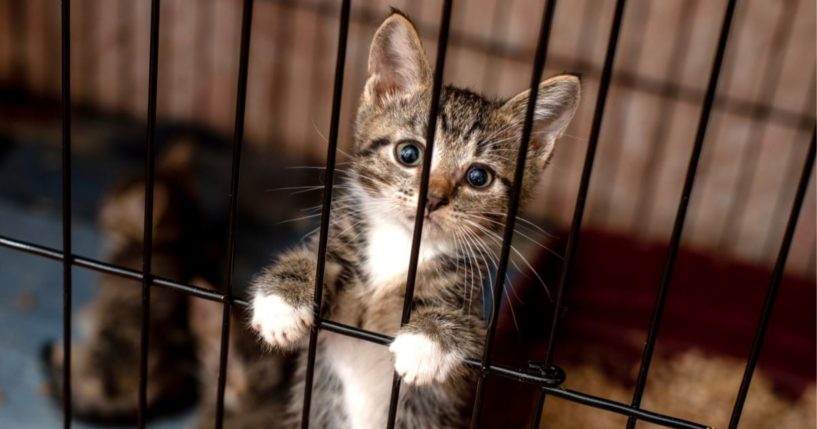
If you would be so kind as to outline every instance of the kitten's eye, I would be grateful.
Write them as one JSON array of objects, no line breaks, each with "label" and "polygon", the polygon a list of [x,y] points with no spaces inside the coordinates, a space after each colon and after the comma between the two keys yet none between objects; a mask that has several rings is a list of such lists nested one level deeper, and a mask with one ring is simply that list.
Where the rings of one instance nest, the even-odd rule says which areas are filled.
[{"label": "kitten's eye", "polygon": [[466,173],[466,179],[469,184],[473,187],[478,188],[484,188],[488,186],[492,181],[493,177],[491,173],[485,167],[479,166],[471,166]]},{"label": "kitten's eye", "polygon": [[422,150],[418,142],[412,141],[404,141],[395,146],[395,158],[402,164],[408,166],[415,166],[420,163],[422,156]]}]

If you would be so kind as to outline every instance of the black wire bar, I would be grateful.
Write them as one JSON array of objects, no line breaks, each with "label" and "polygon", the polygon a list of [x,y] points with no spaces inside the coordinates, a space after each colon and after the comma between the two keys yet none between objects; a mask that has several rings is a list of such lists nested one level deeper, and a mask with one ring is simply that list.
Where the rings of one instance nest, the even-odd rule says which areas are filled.
[{"label": "black wire bar", "polygon": [[[593,49],[596,43],[598,31],[601,26],[596,21],[596,17],[598,10],[591,1],[582,2],[578,27],[583,29],[579,33],[575,44],[572,51],[576,53],[570,60],[567,70],[582,70],[583,76],[588,70],[587,66],[594,62],[591,60],[582,60],[582,58],[593,59],[594,55]],[[569,144],[561,147],[560,159],[560,163],[568,168],[570,172],[564,174],[572,174],[574,162],[573,161],[575,154],[578,150],[577,145]],[[547,187],[545,193],[550,199],[556,193],[559,185],[554,179],[546,183]],[[558,54],[551,54],[551,64],[558,62]],[[582,113],[577,110],[577,114]]]},{"label": "black wire bar", "polygon": [[[539,427],[545,396],[548,395],[628,416],[628,428],[633,428],[638,419],[668,427],[705,429],[707,426],[660,414],[640,408],[667,294],[682,237],[683,227],[712,110],[737,3],[737,0],[728,1],[631,404],[629,405],[558,387],[563,378],[553,376],[557,368],[552,365],[555,343],[565,287],[569,286],[609,88],[612,83],[614,62],[626,1],[617,0],[607,48],[588,146],[541,372],[521,370],[492,363],[490,360],[503,291],[539,83],[546,59],[556,0],[545,3],[532,73],[527,109],[493,294],[492,310],[481,360],[468,359],[464,363],[480,371],[471,426],[478,427],[488,376],[496,375],[540,387],[533,427]],[[72,254],[71,216],[70,0],[61,0],[61,83],[62,115],[62,251],[0,235],[1,247],[63,262],[63,351],[66,370],[63,373],[63,428],[71,428],[71,303],[73,266],[142,282],[137,426],[144,429],[146,421],[150,294],[153,285],[224,304],[218,378],[216,428],[222,428],[231,307],[234,304],[248,306],[249,301],[233,297],[232,276],[235,256],[235,225],[242,149],[253,0],[244,0],[229,202],[227,291],[222,293],[152,275],[153,193],[155,179],[155,127],[156,127],[160,0],[151,0],[146,155],[143,261],[139,271]],[[301,428],[308,428],[318,333],[322,329],[384,346],[391,344],[394,338],[320,318],[351,2],[342,0],[313,306],[315,321],[310,332]],[[770,320],[814,164],[817,129],[813,129],[810,144],[766,296],[763,309],[734,407],[729,428],[737,427]],[[426,141],[401,324],[410,322],[453,0],[445,0],[443,4]],[[388,428],[394,428],[401,378],[395,372],[389,406]],[[750,116],[773,120],[775,111],[771,107],[757,107]],[[779,65],[769,64],[763,76],[779,76]],[[775,40],[788,40],[788,32],[776,34]],[[688,41],[676,42],[686,52]],[[680,87],[665,88],[666,91],[678,93]]]},{"label": "black wire bar", "polygon": [[[724,16],[717,47],[710,75],[705,99],[704,99],[695,140],[691,155],[670,241],[660,283],[658,290],[645,345],[641,359],[641,363],[633,394],[632,403],[633,408],[640,406],[648,375],[658,333],[662,319],[664,307],[676,260],[678,254],[688,207],[706,134],[707,127],[710,117],[717,89],[718,83],[736,7],[737,0],[729,0]],[[634,429],[637,420],[631,416],[627,423],[627,429]]]},{"label": "black wire bar", "polygon": [[812,133],[810,145],[807,153],[789,218],[766,295],[758,326],[741,383],[728,427],[732,429],[736,429],[738,425],[756,366],[762,349],[766,333],[772,314],[777,294],[783,277],[788,256],[793,240],[799,216],[806,196],[810,178],[815,160],[815,141],[817,134],[817,127]]},{"label": "black wire bar", "polygon": [[555,12],[556,0],[549,0],[543,10],[536,50],[529,86],[529,94],[517,157],[513,183],[507,212],[500,257],[493,287],[492,306],[489,316],[487,331],[483,348],[483,354],[471,419],[471,428],[478,428],[485,395],[486,385],[489,374],[488,369],[490,363],[505,284],[505,280],[510,254],[525,168],[529,143],[532,135],[533,121],[542,73],[544,68],[549,42],[553,19]]},{"label": "black wire bar", "polygon": [[[410,321],[419,255],[429,181],[436,128],[441,96],[445,62],[452,14],[453,0],[443,0],[442,5],[442,14],[438,38],[437,51],[434,73],[431,99],[427,124],[425,145],[421,177],[416,210],[412,241],[401,320],[401,327]],[[401,379],[395,370],[393,376],[387,420],[387,429],[393,429],[395,425]]]},{"label": "black wire bar", "polygon": [[[626,4],[626,0],[618,0],[616,4],[607,45],[602,75],[600,82],[590,134],[571,226],[566,247],[562,271],[556,293],[556,300],[543,363],[543,370],[547,371],[551,369],[555,349],[556,339],[565,289],[570,282],[572,269],[577,251],[581,228],[589,187],[600,135],[607,98],[612,79],[617,48]],[[532,421],[532,427],[538,428],[547,391],[540,388],[536,402],[535,415]]]},{"label": "black wire bar", "polygon": [[[71,254],[69,258],[71,264],[75,266],[140,282],[145,278],[143,272],[93,259]],[[192,285],[185,284],[157,276],[150,276],[152,285],[181,292],[191,296],[217,302],[224,302],[225,295],[211,290]],[[0,235],[0,246],[25,253],[60,261],[64,261],[64,253],[59,250],[23,241]],[[246,300],[233,299],[234,304],[249,305]]]},{"label": "black wire bar", "polygon": [[[606,153],[602,155],[609,167],[600,172],[605,186],[597,189],[597,193],[602,195],[591,215],[597,216],[601,221],[603,225],[610,225],[612,205],[610,190],[616,189],[616,183],[618,179],[623,149],[626,136],[626,119],[632,116],[631,111],[637,102],[635,93],[618,95],[622,98],[617,101],[611,112],[614,114],[610,129],[605,135],[606,147]],[[637,34],[629,37],[636,40],[629,42],[629,50],[626,42],[624,52],[619,54],[619,68],[635,65],[636,69],[642,57],[647,38],[647,30],[652,11],[653,2],[646,2],[641,7],[632,12],[631,18],[636,24]]]},{"label": "black wire bar", "polygon": [[[61,69],[62,113],[62,234],[63,254],[72,255],[71,170],[71,95],[70,52],[70,0],[62,0],[61,9]],[[63,263],[63,378],[62,392],[63,428],[69,429],[71,425],[72,410],[71,393],[71,365],[72,293],[72,258],[64,258]]]},{"label": "black wire bar", "polygon": [[145,163],[145,191],[144,230],[142,264],[143,277],[142,281],[140,341],[139,360],[139,380],[137,422],[137,428],[144,429],[146,422],[147,394],[147,373],[149,338],[150,294],[152,262],[153,216],[153,206],[155,170],[155,136],[156,114],[158,54],[160,5],[160,0],[152,0],[151,5],[150,30],[149,65],[148,99],[147,114],[147,131]]},{"label": "black wire bar", "polygon": [[227,265],[225,296],[223,307],[216,404],[215,423],[215,429],[221,429],[223,425],[224,399],[227,365],[229,354],[229,343],[231,319],[231,301],[233,293],[233,277],[235,257],[235,228],[239,186],[241,153],[243,140],[250,42],[254,0],[244,0],[242,18],[236,103],[230,186],[228,220]]},{"label": "black wire bar", "polygon": [[[708,426],[629,406],[625,404],[558,387],[552,387],[552,378],[539,376],[528,372],[491,363],[487,370],[493,374],[506,378],[539,386],[549,394],[574,402],[628,416],[636,416],[642,420],[652,422],[666,427],[688,429],[707,429]],[[138,281],[144,280],[144,274],[140,271],[114,265],[97,260],[71,254],[69,258],[72,265],[98,272]],[[386,346],[392,342],[393,338],[385,335],[327,320],[320,320],[318,328],[365,341]],[[216,302],[226,302],[227,296],[221,293],[189,284],[185,284],[156,276],[151,276],[152,285],[176,291],[191,296]],[[65,256],[60,250],[0,235],[0,246],[16,251],[63,262]],[[250,302],[244,299],[234,298],[230,300],[234,305],[249,306]],[[467,359],[465,364],[475,368],[481,368],[481,362],[474,359]]]},{"label": "black wire bar", "polygon": [[305,379],[304,397],[302,411],[301,427],[305,429],[309,427],[309,419],[318,335],[321,322],[321,313],[325,263],[327,248],[336,159],[345,64],[350,15],[351,0],[343,0],[341,7],[338,40],[337,53],[329,136],[323,182],[324,186],[322,201],[321,221],[315,281],[313,307],[314,321],[310,331]]},{"label": "black wire bar", "polygon": [[[665,142],[674,122],[677,102],[673,99],[662,101],[657,117],[658,123],[653,129],[647,150],[646,160],[641,175],[642,188],[638,192],[634,212],[629,229],[632,235],[644,230],[643,221],[650,218],[654,201],[653,195],[658,182],[654,178],[656,169],[663,158],[667,146]],[[693,26],[691,24],[701,0],[687,0],[681,4],[677,32],[671,48],[672,55],[663,74],[667,79],[664,91],[668,93],[673,91],[671,82],[678,82],[682,80],[683,67],[689,56]]]},{"label": "black wire bar", "polygon": [[[688,103],[698,104],[705,94],[705,90],[676,81],[658,78],[635,71],[621,69],[617,71],[613,84],[648,94],[671,98]],[[496,57],[522,62],[528,62],[532,53],[530,48],[522,45],[494,40],[461,31],[453,31],[450,36],[451,45]],[[584,79],[594,79],[600,76],[603,71],[593,61],[576,61],[575,56],[551,52],[549,64],[555,67],[570,70],[582,70]],[[809,114],[785,107],[767,106],[770,111],[769,120],[789,128],[810,131],[810,127],[801,128],[802,120],[810,118]],[[758,107],[751,100],[724,94],[715,101],[715,107],[736,115],[752,118]],[[269,0],[282,4],[309,11],[328,17],[336,17],[337,13],[331,2],[327,3],[289,0]],[[372,26],[377,26],[383,19],[382,9],[364,5],[356,9],[351,19],[356,23]],[[416,21],[415,25],[421,34],[433,34],[436,28],[422,21]],[[426,3],[418,2],[421,6]]]}]

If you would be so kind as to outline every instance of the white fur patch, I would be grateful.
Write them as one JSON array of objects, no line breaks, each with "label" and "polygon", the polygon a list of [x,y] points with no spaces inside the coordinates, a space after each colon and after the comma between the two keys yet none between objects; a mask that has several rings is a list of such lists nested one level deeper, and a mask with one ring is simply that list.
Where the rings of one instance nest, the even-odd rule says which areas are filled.
[{"label": "white fur patch", "polygon": [[[412,232],[405,227],[383,218],[382,215],[371,216],[371,229],[368,235],[368,246],[366,250],[366,270],[372,286],[377,288],[397,282],[405,282],[408,269],[412,243]],[[433,258],[444,250],[426,240],[422,240],[420,249],[418,265],[422,266],[424,262]]]},{"label": "white fur patch", "polygon": [[415,385],[423,385],[435,382],[445,382],[450,372],[463,360],[455,353],[447,353],[443,351],[439,344],[425,335],[416,333],[404,333],[398,335],[392,343],[389,348],[394,356],[396,372],[402,377],[404,382]]},{"label": "white fur patch", "polygon": [[313,323],[313,310],[307,306],[297,308],[287,303],[280,297],[276,295],[263,295],[259,293],[254,297],[252,305],[253,309],[252,326],[262,337],[268,343],[274,346],[284,348],[290,348],[306,336]]},{"label": "white fur patch", "polygon": [[388,351],[380,345],[365,342],[338,334],[327,332],[323,337],[326,348],[320,351],[331,357],[330,364],[343,385],[343,402],[345,411],[349,420],[349,427],[356,429],[381,429],[386,426],[388,411],[388,397],[390,393],[393,367]]}]

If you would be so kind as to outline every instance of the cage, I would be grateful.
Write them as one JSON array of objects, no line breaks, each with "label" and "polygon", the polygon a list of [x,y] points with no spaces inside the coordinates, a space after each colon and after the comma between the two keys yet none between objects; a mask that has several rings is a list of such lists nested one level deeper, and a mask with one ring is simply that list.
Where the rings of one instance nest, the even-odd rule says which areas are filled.
[{"label": "cage", "polygon": [[[585,90],[582,107],[562,141],[526,216],[535,221],[517,220],[517,206],[512,204],[499,251],[495,279],[513,275],[513,285],[497,280],[490,303],[485,353],[467,360],[480,374],[471,427],[547,427],[552,420],[570,428],[549,407],[569,416],[586,412],[565,404],[604,410],[593,424],[634,427],[639,422],[679,428],[738,427],[758,364],[777,390],[796,397],[814,386],[815,313],[814,90],[814,3],[799,1],[632,1],[429,0],[393,3],[414,18],[435,66],[435,95],[428,123],[436,121],[440,85],[448,81],[499,98],[536,86],[542,77],[563,70],[582,73]],[[240,290],[265,255],[316,226],[322,239],[315,298],[320,303],[324,254],[336,166],[351,148],[355,106],[365,80],[367,47],[372,34],[388,9],[385,1],[313,0],[0,1],[0,139],[6,213],[0,226],[0,266],[20,289],[8,289],[7,302],[20,301],[30,260],[17,255],[20,251],[60,262],[63,310],[36,294],[54,294],[54,286],[35,293],[62,326],[65,362],[69,369],[77,300],[89,300],[87,269],[142,283],[137,426],[147,425],[150,293],[165,289],[223,305],[216,397],[213,424],[222,427],[232,312],[248,304]],[[224,220],[212,234],[222,240],[220,293],[155,273],[152,264],[154,185],[159,141],[176,134],[195,134],[212,153],[199,180],[210,192],[203,204]],[[145,176],[143,249],[140,270],[121,266],[90,256],[99,253],[91,222],[102,182],[109,182],[121,170],[141,168]],[[658,397],[694,396],[711,387],[689,375],[699,392],[663,392],[650,379],[652,361],[695,348],[736,359],[741,370],[723,382],[734,384],[719,415],[661,411]],[[270,171],[289,162],[321,164],[320,216],[291,230],[264,226],[265,219],[289,216],[265,187],[307,179]],[[614,399],[594,385],[573,389],[571,379],[588,356],[609,356],[623,362],[626,390]],[[307,359],[313,363],[320,332],[333,332],[386,346],[392,338],[316,317],[319,321],[311,333]],[[61,385],[64,426],[71,427],[72,371],[66,371]],[[542,249],[539,240],[524,240],[536,227],[556,232]],[[393,427],[400,380],[394,377],[388,427]],[[530,258],[529,268],[513,266],[514,243]],[[403,321],[410,319],[414,274],[409,274]],[[3,312],[11,327],[25,310],[20,303]],[[24,413],[16,412],[6,422],[10,425],[31,424]],[[96,152],[101,148],[119,153],[119,165]],[[303,426],[308,427],[310,388],[306,388]],[[27,345],[9,340],[24,362]],[[9,390],[6,408],[24,407]],[[425,167],[420,194],[427,192],[428,171]],[[535,283],[548,283],[550,301]]]}]

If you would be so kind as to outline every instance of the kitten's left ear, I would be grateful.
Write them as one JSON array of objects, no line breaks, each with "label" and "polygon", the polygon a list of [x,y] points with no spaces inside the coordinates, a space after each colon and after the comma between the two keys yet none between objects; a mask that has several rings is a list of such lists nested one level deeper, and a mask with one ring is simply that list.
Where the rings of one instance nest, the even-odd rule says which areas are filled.
[{"label": "kitten's left ear", "polygon": [[[555,140],[562,135],[572,119],[580,102],[581,85],[579,77],[575,75],[565,74],[547,79],[539,84],[534,113],[531,145],[537,156],[547,159],[552,151]],[[517,125],[517,131],[521,134],[528,104],[529,90],[516,95],[502,106],[500,111],[509,116],[511,122]]]},{"label": "kitten's left ear", "polygon": [[418,34],[414,26],[408,18],[396,10],[384,21],[375,33],[370,49],[368,64],[368,78],[364,94],[369,101],[381,102],[388,97],[412,94],[431,84],[432,72]]}]

